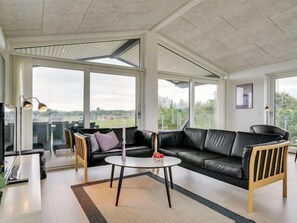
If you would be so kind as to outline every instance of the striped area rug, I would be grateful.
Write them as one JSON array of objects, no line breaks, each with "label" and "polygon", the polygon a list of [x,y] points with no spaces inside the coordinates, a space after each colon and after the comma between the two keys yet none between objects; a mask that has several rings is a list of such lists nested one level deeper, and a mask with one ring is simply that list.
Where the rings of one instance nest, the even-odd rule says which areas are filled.
[{"label": "striped area rug", "polygon": [[169,208],[163,178],[149,172],[128,176],[124,178],[118,206],[115,206],[117,187],[117,178],[113,184],[113,188],[109,188],[109,180],[105,180],[71,186],[73,191],[77,198],[90,222],[95,223],[107,222],[114,223],[138,223],[153,222],[164,223],[168,222],[173,223],[192,223],[196,222],[207,223],[227,223],[236,222],[249,223],[254,221],[245,218],[217,204],[187,190],[177,185],[174,185],[174,190],[170,189],[172,208]]}]

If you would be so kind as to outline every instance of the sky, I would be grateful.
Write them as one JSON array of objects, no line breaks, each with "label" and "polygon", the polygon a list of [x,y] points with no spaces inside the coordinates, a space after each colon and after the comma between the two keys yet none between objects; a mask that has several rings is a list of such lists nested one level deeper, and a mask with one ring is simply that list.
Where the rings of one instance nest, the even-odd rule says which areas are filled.
[{"label": "sky", "polygon": [[279,92],[285,92],[289,94],[291,96],[297,99],[297,88],[296,90],[297,82],[297,77],[289,77],[287,78],[281,78],[276,80],[276,90]]},{"label": "sky", "polygon": [[[41,102],[45,103],[50,109],[64,111],[72,111],[74,110],[83,111],[83,94],[84,90],[83,86],[84,78],[83,79],[84,71],[43,67],[34,67],[33,72],[33,95],[38,98]],[[135,109],[136,97],[135,93],[136,83],[135,77],[104,74],[95,73],[91,73],[90,80],[90,106],[91,110],[95,110],[99,107],[100,109],[109,110],[121,109],[126,110],[131,110]],[[159,96],[171,98],[174,102],[179,103],[181,99],[187,102],[189,101],[189,89],[177,87],[172,83],[165,80],[159,80]],[[204,102],[214,98],[214,93],[216,90],[216,85],[208,85],[196,86],[196,101]],[[114,64],[114,61],[100,61],[103,62]],[[116,65],[122,65],[122,62],[118,61]],[[34,106],[35,110],[38,106]]]},{"label": "sky", "polygon": [[[41,102],[46,103],[49,109],[65,111],[83,110],[83,71],[61,69],[40,67],[35,67],[33,73],[33,95],[38,98]],[[121,109],[128,110],[135,109],[135,90],[135,77],[121,76],[102,74],[91,73],[91,92],[90,97],[91,111],[99,107],[102,109]]]},{"label": "sky", "polygon": [[[164,97],[168,97],[172,99],[174,103],[179,103],[181,99],[184,101],[189,102],[189,88],[180,88],[176,86],[172,83],[165,80],[159,80],[158,83],[158,91],[159,96]],[[195,102],[200,102],[204,103],[208,101],[210,99],[214,99],[214,94],[217,90],[217,85],[211,84],[206,84],[204,85],[196,86],[195,89]]]}]

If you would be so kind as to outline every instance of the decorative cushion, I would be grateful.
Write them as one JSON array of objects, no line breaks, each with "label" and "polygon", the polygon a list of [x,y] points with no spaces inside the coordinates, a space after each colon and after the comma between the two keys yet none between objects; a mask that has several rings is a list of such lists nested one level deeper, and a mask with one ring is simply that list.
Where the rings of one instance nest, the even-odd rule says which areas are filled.
[{"label": "decorative cushion", "polygon": [[100,150],[100,149],[99,145],[95,136],[95,132],[94,134],[85,134],[86,137],[87,135],[90,139],[92,147],[92,153]]},{"label": "decorative cushion", "polygon": [[117,137],[114,132],[115,131],[111,131],[105,134],[102,134],[98,132],[94,134],[100,147],[102,151],[106,151],[116,147],[118,145],[119,141],[117,138]]}]

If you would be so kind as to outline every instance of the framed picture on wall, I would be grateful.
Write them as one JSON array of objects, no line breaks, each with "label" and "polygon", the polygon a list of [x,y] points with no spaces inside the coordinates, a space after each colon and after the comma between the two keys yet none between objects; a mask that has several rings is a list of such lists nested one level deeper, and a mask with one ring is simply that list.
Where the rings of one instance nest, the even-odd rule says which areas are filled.
[{"label": "framed picture on wall", "polygon": [[249,109],[253,108],[253,84],[251,83],[247,84],[237,85],[236,88],[236,109]]}]

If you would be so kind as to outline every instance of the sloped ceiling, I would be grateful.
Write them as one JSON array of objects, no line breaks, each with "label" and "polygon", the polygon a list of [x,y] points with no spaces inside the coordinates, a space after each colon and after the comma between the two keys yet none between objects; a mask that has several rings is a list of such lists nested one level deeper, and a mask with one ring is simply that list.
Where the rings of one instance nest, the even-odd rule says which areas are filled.
[{"label": "sloped ceiling", "polygon": [[[142,30],[153,30],[161,34],[188,49],[194,53],[227,72],[232,72],[288,60],[297,59],[297,0],[170,0],[37,0],[0,0],[0,24],[6,37],[40,36],[121,31]],[[157,30],[153,29],[159,24],[163,24]],[[189,8],[184,7],[191,4]]]}]

